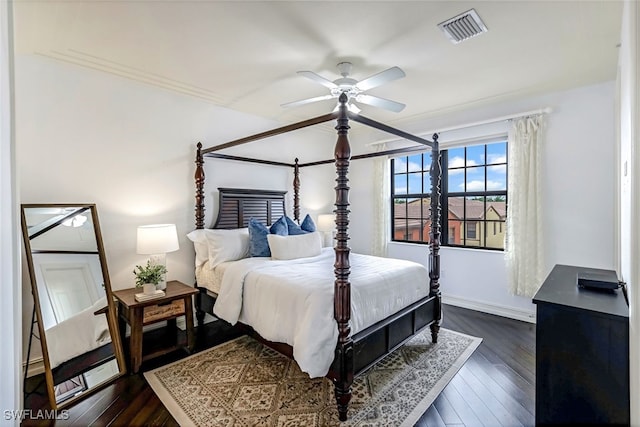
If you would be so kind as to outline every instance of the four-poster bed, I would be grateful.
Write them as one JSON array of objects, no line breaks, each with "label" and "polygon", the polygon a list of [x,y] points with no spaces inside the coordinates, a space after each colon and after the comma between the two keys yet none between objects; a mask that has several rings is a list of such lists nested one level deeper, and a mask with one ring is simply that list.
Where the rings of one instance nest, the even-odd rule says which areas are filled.
[{"label": "four-poster bed", "polygon": [[[335,163],[336,175],[335,221],[336,226],[333,269],[335,277],[333,289],[333,317],[337,325],[337,342],[332,363],[327,376],[333,380],[340,421],[346,419],[354,376],[371,366],[409,339],[426,326],[430,326],[433,343],[437,342],[441,312],[441,296],[439,288],[440,263],[439,258],[441,209],[439,202],[441,173],[438,140],[438,135],[434,134],[433,141],[426,140],[356,114],[350,113],[347,108],[347,98],[344,94],[340,97],[338,110],[332,113],[205,149],[198,143],[195,178],[196,188],[196,229],[204,229],[204,157],[211,157],[294,168],[293,186],[294,192],[293,215],[296,222],[300,222],[299,187],[299,168],[323,164]],[[430,175],[432,189],[430,202],[431,218],[428,273],[425,277],[429,284],[426,295],[353,334],[351,330],[352,289],[350,281],[351,267],[348,229],[349,225],[349,198],[348,173],[351,160],[392,154],[407,150],[391,150],[352,157],[348,137],[349,119],[418,143],[431,148],[432,160]],[[220,154],[216,151],[325,122],[336,119],[337,140],[334,153],[334,159],[302,164],[296,158],[293,164]],[[269,225],[285,214],[285,192],[257,190],[220,188],[218,216],[213,228],[230,229],[246,227],[251,216]],[[205,312],[212,314],[217,294],[199,286],[200,291],[196,298],[198,324],[202,324]],[[257,336],[262,342],[289,356],[293,355],[293,346],[277,342],[270,342]]]}]

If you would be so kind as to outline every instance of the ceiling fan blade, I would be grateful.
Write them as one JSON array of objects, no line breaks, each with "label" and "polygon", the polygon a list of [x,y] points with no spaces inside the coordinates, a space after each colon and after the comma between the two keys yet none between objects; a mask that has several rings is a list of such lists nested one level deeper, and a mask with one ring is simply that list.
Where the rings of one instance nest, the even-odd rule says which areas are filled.
[{"label": "ceiling fan blade", "polygon": [[370,95],[364,94],[360,94],[356,96],[355,100],[362,103],[385,109],[391,111],[396,112],[400,112],[405,108],[405,104],[400,103],[386,99]]},{"label": "ceiling fan blade", "polygon": [[359,114],[361,111],[360,107],[359,109],[355,104],[348,104],[347,106],[349,111],[354,112],[352,113]]},{"label": "ceiling fan blade", "polygon": [[360,91],[365,91],[381,85],[388,82],[404,77],[406,75],[403,70],[396,66],[395,66],[388,69],[378,73],[363,80],[357,83],[356,86]]},{"label": "ceiling fan blade", "polygon": [[338,87],[335,83],[311,71],[298,71],[297,73],[306,77],[330,89],[333,89]]},{"label": "ceiling fan blade", "polygon": [[326,95],[322,96],[295,101],[283,104],[280,106],[286,108],[299,106],[319,101],[326,100],[336,97],[332,95]]}]

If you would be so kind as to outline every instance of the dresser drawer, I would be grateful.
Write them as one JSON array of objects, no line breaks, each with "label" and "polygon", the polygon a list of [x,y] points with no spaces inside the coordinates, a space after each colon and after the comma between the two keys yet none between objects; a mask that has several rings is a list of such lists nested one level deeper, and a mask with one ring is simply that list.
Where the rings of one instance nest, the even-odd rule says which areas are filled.
[{"label": "dresser drawer", "polygon": [[143,312],[143,324],[146,324],[166,319],[171,317],[185,314],[185,302],[183,298],[178,300],[174,300],[168,303],[155,305],[144,307]]}]

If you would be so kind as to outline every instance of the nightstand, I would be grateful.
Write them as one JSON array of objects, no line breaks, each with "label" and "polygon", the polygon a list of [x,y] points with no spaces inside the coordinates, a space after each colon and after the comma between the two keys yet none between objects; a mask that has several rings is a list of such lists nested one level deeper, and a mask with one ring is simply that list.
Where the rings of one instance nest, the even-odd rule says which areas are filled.
[{"label": "nightstand", "polygon": [[[129,341],[130,365],[131,372],[137,373],[142,362],[184,347],[189,352],[193,351],[194,342],[193,305],[191,297],[199,292],[193,287],[177,281],[168,281],[164,296],[149,301],[139,302],[135,300],[135,294],[143,291],[139,288],[134,288],[115,291],[113,293],[118,304],[118,313],[120,332],[124,342],[126,325],[130,325],[131,331]],[[162,321],[167,321],[166,332],[172,336],[169,344],[160,348],[155,347],[143,354],[143,326],[153,324]],[[185,315],[186,325],[186,335],[177,330],[176,318]]]}]

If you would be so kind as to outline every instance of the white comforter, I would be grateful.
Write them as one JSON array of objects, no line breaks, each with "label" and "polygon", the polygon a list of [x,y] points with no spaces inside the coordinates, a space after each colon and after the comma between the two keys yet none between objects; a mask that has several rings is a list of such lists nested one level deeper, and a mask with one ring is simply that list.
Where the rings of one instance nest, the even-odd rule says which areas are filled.
[{"label": "white comforter", "polygon": [[106,314],[95,315],[94,312],[108,305],[104,297],[98,300],[91,306],[81,311],[72,317],[65,320],[50,328],[45,331],[49,356],[49,361],[52,369],[64,362],[72,358],[90,351],[110,342],[110,337]]},{"label": "white comforter", "polygon": [[[313,378],[326,375],[333,360],[338,335],[336,322],[334,318],[334,252],[332,248],[324,248],[320,256],[286,261],[275,261],[268,258],[247,258],[235,262],[227,268],[222,281],[220,292],[214,307],[214,314],[232,324],[239,321],[251,326],[264,338],[271,341],[287,343],[293,347],[293,355],[302,370]],[[351,285],[351,323],[352,334],[358,332],[427,295],[429,279],[427,269],[420,264],[409,261],[361,255],[352,253],[350,257],[351,272],[349,278]]]}]

